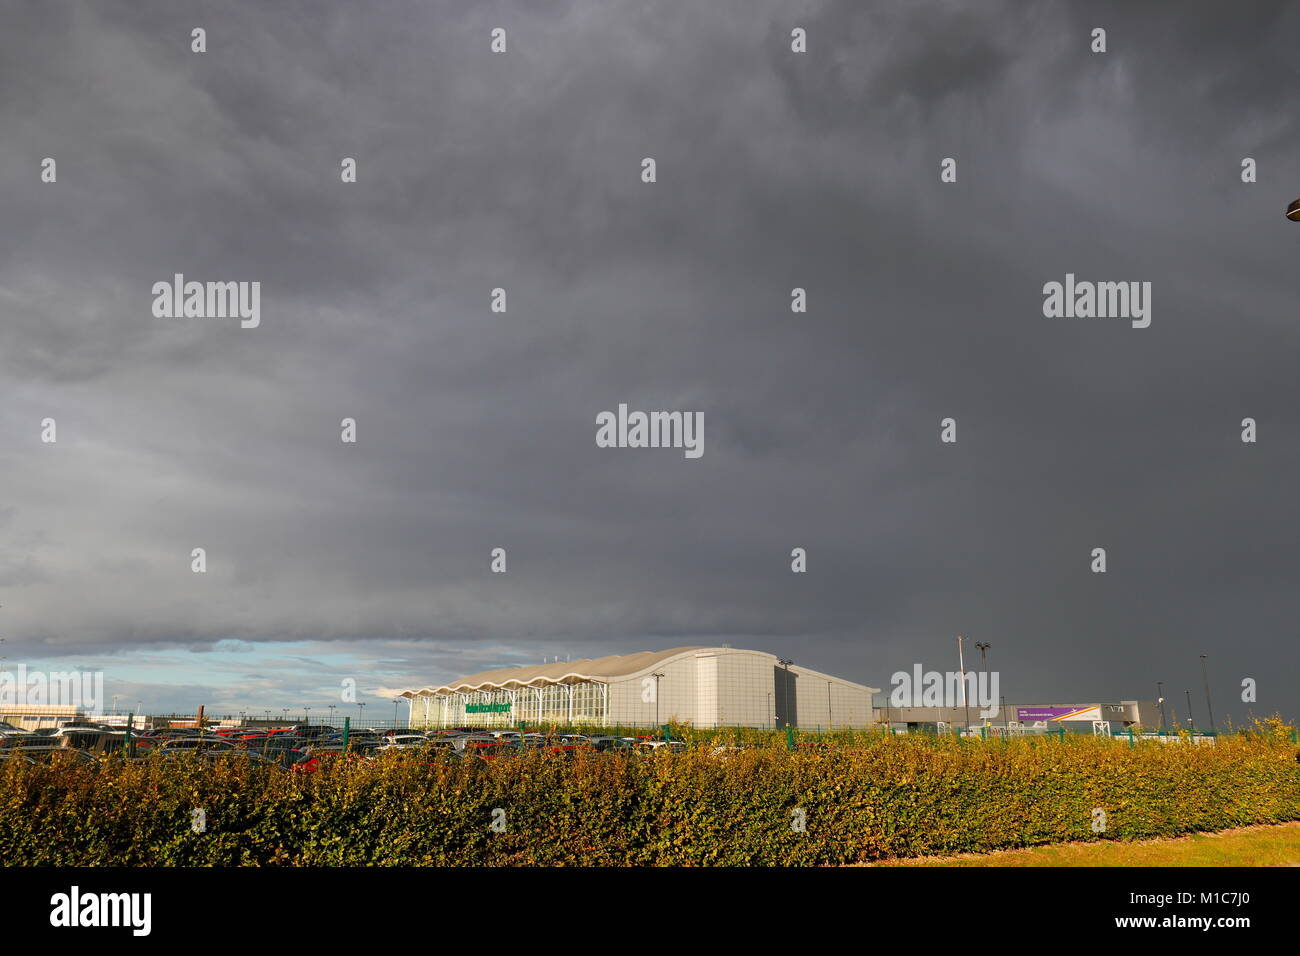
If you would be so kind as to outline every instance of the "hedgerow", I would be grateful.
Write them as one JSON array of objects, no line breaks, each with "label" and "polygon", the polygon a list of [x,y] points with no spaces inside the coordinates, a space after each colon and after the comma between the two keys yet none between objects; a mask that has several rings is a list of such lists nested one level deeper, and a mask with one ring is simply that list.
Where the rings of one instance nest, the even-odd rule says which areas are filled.
[{"label": "hedgerow", "polygon": [[[93,764],[0,762],[0,857],[6,865],[795,865],[840,864],[892,857],[1003,849],[1072,840],[1137,839],[1300,819],[1300,764],[1287,727],[1260,725],[1256,733],[1220,737],[1214,746],[1076,737],[989,741],[867,735],[853,745],[792,751],[763,746],[714,754],[707,744],[685,753],[639,756],[579,753],[569,758],[533,752],[486,762],[390,755],[373,761],[337,760],[310,774],[296,774],[235,758],[126,761],[112,756]],[[206,831],[192,832],[192,810],[205,811]],[[1105,813],[1105,828],[1095,833],[1098,807]]]}]

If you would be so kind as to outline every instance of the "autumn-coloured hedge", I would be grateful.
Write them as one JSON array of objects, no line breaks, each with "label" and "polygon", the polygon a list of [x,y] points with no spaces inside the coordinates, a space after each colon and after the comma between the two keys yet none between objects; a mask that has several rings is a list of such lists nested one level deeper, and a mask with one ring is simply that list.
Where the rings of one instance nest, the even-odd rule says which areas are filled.
[{"label": "autumn-coloured hedge", "polygon": [[[888,857],[990,850],[1072,840],[1143,838],[1300,819],[1300,766],[1289,729],[1223,737],[1214,745],[1120,741],[1080,737],[977,741],[876,735],[853,747],[788,751],[771,746],[712,755],[707,745],[687,753],[632,757],[602,753],[561,758],[535,753],[489,762],[427,763],[397,759],[337,763],[314,774],[294,774],[240,760],[106,761],[88,765],[0,763],[0,859],[7,865],[589,865],[840,864]],[[193,833],[191,810],[204,809],[207,832]],[[1105,831],[1094,833],[1095,808],[1105,811]],[[495,809],[504,810],[504,833],[492,830]]]}]

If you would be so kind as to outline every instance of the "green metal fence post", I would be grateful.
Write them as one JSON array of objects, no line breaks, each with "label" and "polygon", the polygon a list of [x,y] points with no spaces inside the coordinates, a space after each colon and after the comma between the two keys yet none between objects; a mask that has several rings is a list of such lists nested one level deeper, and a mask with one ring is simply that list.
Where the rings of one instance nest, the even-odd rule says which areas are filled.
[{"label": "green metal fence post", "polygon": [[664,740],[666,743],[669,739],[669,724],[664,724],[662,729],[663,729]]},{"label": "green metal fence post", "polygon": [[791,725],[787,722],[787,745],[789,751],[794,751],[795,747],[793,729]]},{"label": "green metal fence post", "polygon": [[128,714],[128,719],[124,739],[124,752],[127,757],[134,756],[133,751],[133,742],[131,732],[133,726],[134,712]]},{"label": "green metal fence post", "polygon": [[1128,732],[1128,737],[1130,749],[1134,749],[1134,738],[1133,729],[1131,725],[1127,728]]},{"label": "green metal fence post", "polygon": [[343,746],[345,754],[348,751],[350,734],[350,717],[346,716],[345,715],[343,729]]}]

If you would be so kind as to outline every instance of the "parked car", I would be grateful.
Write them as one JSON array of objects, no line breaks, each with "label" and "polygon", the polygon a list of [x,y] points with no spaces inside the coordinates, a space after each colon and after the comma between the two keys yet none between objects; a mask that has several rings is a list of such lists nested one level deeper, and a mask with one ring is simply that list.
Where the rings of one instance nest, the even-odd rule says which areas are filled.
[{"label": "parked car", "polygon": [[376,752],[382,759],[404,763],[415,762],[430,765],[463,759],[461,753],[448,743],[441,745],[429,745],[418,747],[382,747]]},{"label": "parked car", "polygon": [[336,728],[328,725],[319,724],[315,725],[306,724],[304,725],[298,725],[292,728],[294,735],[302,739],[316,739],[328,736],[336,732]]},{"label": "parked car", "polygon": [[687,746],[683,741],[669,740],[640,740],[634,746],[635,752],[644,754],[648,753],[669,752],[683,752],[687,750]]},{"label": "parked car", "polygon": [[69,724],[60,727],[56,733],[41,739],[61,746],[103,753],[121,749],[125,741],[125,729],[105,728],[97,725],[85,724]]},{"label": "parked car", "polygon": [[426,739],[420,749],[458,756],[460,752],[456,746],[455,741],[447,738],[441,738],[437,739]]},{"label": "parked car", "polygon": [[119,730],[119,728],[108,727],[104,725],[87,722],[69,722],[57,727],[51,736],[64,737],[76,734],[88,734]]},{"label": "parked car", "polygon": [[571,756],[581,749],[591,749],[587,738],[570,735],[558,735],[553,737],[531,736],[526,738],[525,747],[531,751],[567,756]]},{"label": "parked car", "polygon": [[236,748],[214,748],[197,751],[202,759],[215,761],[220,760],[246,760],[254,764],[275,767],[284,765],[273,756],[265,756],[258,753]]},{"label": "parked car", "polygon": [[167,740],[158,747],[158,752],[163,756],[175,756],[184,753],[217,750],[235,751],[235,746],[233,742],[214,737],[190,737],[188,738],[175,738]]},{"label": "parked car", "polygon": [[361,760],[372,759],[378,754],[378,743],[367,741],[354,742],[350,741],[346,749],[340,744],[313,745],[303,750],[303,758],[292,764],[292,769],[296,772],[308,773],[317,771],[323,762],[342,759]]},{"label": "parked car", "polygon": [[492,760],[504,756],[516,756],[520,751],[518,744],[502,741],[485,735],[481,737],[468,738],[460,753],[466,758],[477,758],[485,760]]},{"label": "parked car", "polygon": [[50,762],[61,760],[78,763],[94,763],[97,758],[95,754],[85,750],[60,746],[56,744],[26,744],[8,749],[14,752],[19,753],[31,758],[33,762]]}]

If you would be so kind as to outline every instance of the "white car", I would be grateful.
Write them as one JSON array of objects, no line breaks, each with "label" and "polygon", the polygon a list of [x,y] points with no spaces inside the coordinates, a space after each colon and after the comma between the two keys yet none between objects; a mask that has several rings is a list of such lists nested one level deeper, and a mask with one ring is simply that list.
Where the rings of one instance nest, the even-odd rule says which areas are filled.
[{"label": "white car", "polygon": [[30,731],[25,730],[14,726],[4,721],[0,721],[0,737],[9,737],[26,736],[30,735]]},{"label": "white car", "polygon": [[687,746],[684,742],[675,740],[666,741],[662,740],[645,740],[637,742],[634,746],[634,750],[641,753],[654,752],[683,752],[687,750]]},{"label": "white car", "polygon": [[386,738],[384,742],[378,749],[383,750],[414,749],[424,746],[429,742],[423,735],[413,734],[403,734],[401,735],[392,735]]}]

